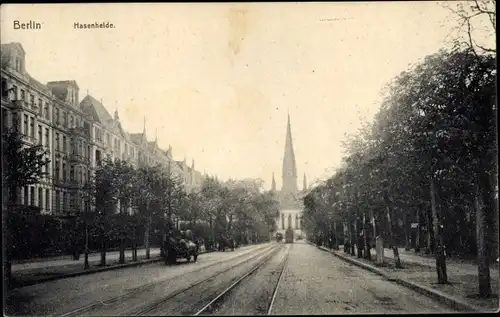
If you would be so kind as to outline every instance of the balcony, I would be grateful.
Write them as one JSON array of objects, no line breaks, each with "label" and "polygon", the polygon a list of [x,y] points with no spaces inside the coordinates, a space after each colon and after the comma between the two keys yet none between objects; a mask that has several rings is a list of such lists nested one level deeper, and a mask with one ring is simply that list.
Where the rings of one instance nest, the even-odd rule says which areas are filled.
[{"label": "balcony", "polygon": [[15,108],[20,109],[29,109],[29,104],[24,100],[13,100],[12,102]]},{"label": "balcony", "polygon": [[83,184],[82,184],[76,180],[64,180],[61,178],[54,178],[53,181],[54,185],[58,187],[72,189],[78,189],[83,187]]},{"label": "balcony", "polygon": [[90,163],[90,162],[89,158],[83,156],[78,154],[71,154],[69,158],[70,162],[74,163],[83,164],[89,165]]},{"label": "balcony", "polygon": [[35,145],[39,143],[36,139],[35,137],[24,134],[21,134],[21,137],[22,141],[26,143],[31,145]]},{"label": "balcony", "polygon": [[82,127],[74,127],[76,128],[71,128],[69,129],[69,133],[73,135],[78,136],[85,138],[90,138],[90,134],[89,131]]}]

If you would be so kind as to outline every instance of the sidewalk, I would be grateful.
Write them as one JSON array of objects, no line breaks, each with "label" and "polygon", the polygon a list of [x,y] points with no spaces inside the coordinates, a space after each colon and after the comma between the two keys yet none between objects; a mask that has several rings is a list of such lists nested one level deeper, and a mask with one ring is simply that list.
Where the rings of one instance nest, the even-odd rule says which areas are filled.
[{"label": "sidewalk", "polygon": [[384,249],[384,258],[386,263],[383,265],[378,265],[374,263],[376,252],[372,249],[372,254],[371,261],[344,253],[343,246],[341,246],[339,251],[331,250],[321,247],[321,248],[353,264],[364,268],[383,276],[392,281],[439,300],[445,302],[461,311],[482,311],[489,312],[498,310],[499,304],[498,289],[499,291],[499,279],[498,266],[495,265],[490,268],[491,282],[491,289],[494,294],[491,298],[485,299],[481,299],[477,297],[478,289],[478,270],[477,265],[447,259],[447,272],[449,284],[437,284],[437,274],[435,264],[435,259],[418,255],[403,249],[398,249],[403,268],[399,269],[395,269],[393,253],[392,249]]},{"label": "sidewalk", "polygon": [[[106,252],[106,267],[100,266],[100,254],[96,253],[89,254],[89,269],[84,270],[84,255],[81,255],[80,259],[76,261],[71,259],[63,258],[59,257],[49,258],[44,261],[41,259],[37,259],[33,262],[15,263],[12,264],[12,273],[13,281],[12,288],[17,288],[63,278],[95,273],[115,269],[146,264],[161,260],[159,248],[150,248],[150,260],[146,259],[146,249],[139,249],[137,253],[139,260],[132,262],[132,250],[126,250],[125,257],[125,264],[119,264],[119,251]],[[205,254],[205,249],[202,245],[200,252]]]},{"label": "sidewalk", "polygon": [[[447,270],[448,274],[455,275],[459,275],[478,274],[478,266],[472,261],[457,260],[449,258],[447,258],[446,261]],[[407,251],[403,248],[398,248],[400,260],[405,263],[419,264],[420,265],[435,268],[436,264],[436,259],[432,257],[424,256],[419,255],[411,251]],[[490,265],[490,273],[492,278],[498,279],[499,275],[499,269],[498,264]],[[394,259],[394,255],[393,250],[388,248],[384,248],[384,257],[385,257],[393,261]],[[376,255],[376,250],[371,248],[371,254],[374,259]]]},{"label": "sidewalk", "polygon": [[[12,263],[12,272],[27,271],[38,269],[45,269],[53,267],[61,267],[71,265],[79,265],[84,266],[84,254],[81,254],[79,260],[73,260],[71,256],[65,256],[42,259],[37,258],[32,262],[23,261],[23,263]],[[119,259],[119,251],[112,251],[106,253],[106,261],[113,261]],[[100,253],[90,253],[89,256],[89,263],[96,262],[100,262]],[[150,253],[151,257],[153,257],[160,254],[160,248],[151,248]],[[137,250],[138,258],[144,257],[146,252],[145,248]],[[126,250],[125,254],[126,260],[132,258],[132,250]]]}]

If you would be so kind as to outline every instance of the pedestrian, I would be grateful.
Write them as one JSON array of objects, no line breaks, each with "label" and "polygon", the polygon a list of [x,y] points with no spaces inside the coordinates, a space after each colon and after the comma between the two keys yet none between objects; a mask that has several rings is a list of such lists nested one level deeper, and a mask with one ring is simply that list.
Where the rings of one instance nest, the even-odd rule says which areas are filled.
[{"label": "pedestrian", "polygon": [[362,258],[363,257],[364,245],[364,238],[363,231],[361,231],[358,237],[358,258]]}]

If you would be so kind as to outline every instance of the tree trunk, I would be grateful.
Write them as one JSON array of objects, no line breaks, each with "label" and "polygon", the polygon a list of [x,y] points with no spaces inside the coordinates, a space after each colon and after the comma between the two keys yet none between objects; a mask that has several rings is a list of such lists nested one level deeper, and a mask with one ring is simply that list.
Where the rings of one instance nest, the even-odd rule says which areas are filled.
[{"label": "tree trunk", "polygon": [[357,256],[358,258],[362,258],[363,256],[364,246],[362,246],[362,239],[365,239],[361,237],[360,238],[360,234],[363,230],[363,227],[360,228],[360,222],[358,218],[358,216],[355,221],[355,234],[356,244]]},{"label": "tree trunk", "polygon": [[404,212],[404,225],[403,223],[404,228],[405,242],[405,250],[408,251],[410,250],[411,246],[410,239],[410,235],[408,225],[408,216],[406,212]]},{"label": "tree trunk", "polygon": [[433,237],[432,218],[432,213],[429,214],[429,212],[427,209],[425,214],[426,218],[426,229],[427,229],[425,234],[426,238],[426,254],[430,255],[434,253],[433,242]]},{"label": "tree trunk", "polygon": [[363,212],[363,222],[362,226],[364,243],[365,249],[364,247],[365,257],[366,259],[371,260],[371,253],[369,241],[367,236],[366,223],[366,214],[367,213]]},{"label": "tree trunk", "polygon": [[100,234],[101,242],[101,255],[100,264],[102,267],[106,266],[106,253],[107,249],[106,236],[106,231],[107,227],[106,224],[106,220],[104,220],[104,222],[102,226]]},{"label": "tree trunk", "polygon": [[[146,221],[144,239],[144,244],[146,251],[146,259],[150,259],[150,237],[151,219],[151,215],[148,215],[148,217]],[[163,256],[163,248],[161,245],[162,254]]]},{"label": "tree trunk", "polygon": [[391,209],[387,206],[386,208],[387,212],[388,225],[389,229],[389,237],[391,246],[393,250],[395,264],[396,268],[402,268],[402,267],[399,255],[398,247],[394,240],[393,229],[391,213]]},{"label": "tree trunk", "polygon": [[136,261],[138,260],[137,255],[137,225],[138,224],[134,223],[133,235],[132,242],[132,261]]},{"label": "tree trunk", "polygon": [[85,270],[89,269],[89,236],[88,225],[88,221],[86,218],[85,225],[85,241],[84,260],[84,268]]},{"label": "tree trunk", "polygon": [[104,235],[105,234],[101,234],[101,253],[100,266],[106,266],[106,241]]},{"label": "tree trunk", "polygon": [[120,201],[119,209],[120,215],[120,236],[119,255],[119,264],[124,264],[125,262],[125,234],[124,230],[125,222],[123,218],[122,209],[122,205],[123,207],[122,201]]},{"label": "tree trunk", "polygon": [[376,221],[374,216],[372,213],[371,222],[372,220],[373,232],[372,236],[373,242],[371,243],[375,244],[375,240],[377,236],[376,223]]},{"label": "tree trunk", "polygon": [[9,215],[10,207],[15,205],[17,201],[17,197],[18,189],[14,186],[10,186],[8,193],[8,201],[6,210],[2,210],[4,230],[4,254],[3,258],[4,272],[4,285],[9,288],[12,280],[12,246],[13,242],[11,223]]},{"label": "tree trunk", "polygon": [[438,279],[438,284],[447,284],[446,260],[444,252],[444,247],[442,239],[442,232],[438,213],[436,203],[436,197],[434,180],[431,174],[430,187],[431,207],[432,213],[434,233],[434,248],[436,256],[436,264]]},{"label": "tree trunk", "polygon": [[420,218],[420,209],[419,207],[416,211],[416,221],[418,225],[417,224],[415,247],[415,251],[416,253],[420,252],[420,233],[421,229]]},{"label": "tree trunk", "polygon": [[355,249],[356,243],[355,238],[356,240],[355,229],[355,223],[352,222],[352,219],[350,222],[350,226],[349,228],[350,232],[349,237],[350,235],[350,252],[352,256],[355,256],[356,254]]},{"label": "tree trunk", "polygon": [[491,296],[490,272],[489,263],[489,259],[487,250],[486,245],[486,218],[484,206],[481,204],[480,191],[478,182],[478,178],[477,176],[475,187],[475,197],[474,201],[476,212],[476,223],[477,245],[477,252],[478,272],[479,286],[478,284],[479,292],[479,296],[484,298]]},{"label": "tree trunk", "polygon": [[333,222],[334,232],[333,230],[334,240],[334,248],[335,250],[339,250],[339,245],[337,229],[337,223],[335,219]]},{"label": "tree trunk", "polygon": [[350,248],[350,244],[349,227],[349,222],[344,220],[343,223],[344,241],[344,253],[349,253]]}]

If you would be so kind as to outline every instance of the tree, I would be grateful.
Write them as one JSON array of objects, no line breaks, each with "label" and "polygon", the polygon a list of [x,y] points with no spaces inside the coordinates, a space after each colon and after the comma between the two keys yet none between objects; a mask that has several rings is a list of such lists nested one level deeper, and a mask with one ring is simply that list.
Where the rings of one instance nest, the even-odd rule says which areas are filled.
[{"label": "tree", "polygon": [[496,53],[495,41],[493,40],[496,36],[496,0],[472,0],[474,1],[458,2],[450,5],[446,2],[445,6],[454,13],[457,19],[459,35],[463,33],[466,40],[459,40],[459,43],[471,49],[476,56],[486,53]]},{"label": "tree", "polygon": [[28,145],[23,142],[21,134],[15,129],[9,129],[2,136],[3,168],[3,185],[7,190],[7,207],[3,211],[4,234],[6,250],[4,258],[5,280],[9,283],[11,279],[11,240],[9,212],[12,212],[18,201],[18,189],[38,183],[47,173],[44,171],[50,162],[47,157],[49,153],[42,145]]},{"label": "tree", "polygon": [[116,209],[119,195],[118,191],[120,184],[119,176],[115,167],[115,163],[111,160],[107,159],[97,166],[93,177],[89,183],[89,191],[91,192],[92,202],[96,213],[95,218],[96,221],[95,225],[99,232],[101,248],[101,266],[106,266],[107,239],[110,237],[110,229],[114,228],[110,223],[111,216],[116,213]]}]

